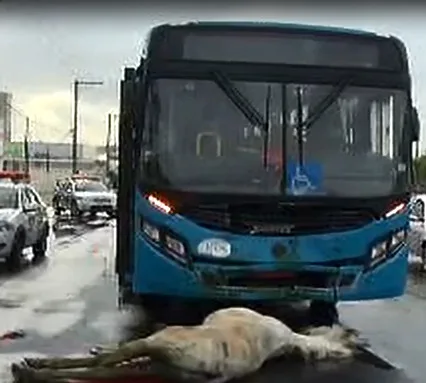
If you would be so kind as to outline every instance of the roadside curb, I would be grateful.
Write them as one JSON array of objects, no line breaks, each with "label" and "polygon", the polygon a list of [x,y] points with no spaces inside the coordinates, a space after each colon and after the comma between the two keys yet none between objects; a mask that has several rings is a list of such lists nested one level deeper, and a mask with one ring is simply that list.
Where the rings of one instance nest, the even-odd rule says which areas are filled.
[{"label": "roadside curb", "polygon": [[359,359],[363,360],[364,358],[365,362],[367,362],[377,367],[382,369],[391,370],[400,369],[400,368],[394,365],[391,361],[369,347],[364,347],[359,350],[362,352],[363,356],[359,357]]}]

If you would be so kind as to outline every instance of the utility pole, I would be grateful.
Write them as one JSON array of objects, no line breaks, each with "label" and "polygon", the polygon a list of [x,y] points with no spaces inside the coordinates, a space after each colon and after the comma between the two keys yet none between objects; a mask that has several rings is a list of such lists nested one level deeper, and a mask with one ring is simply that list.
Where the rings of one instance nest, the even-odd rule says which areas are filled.
[{"label": "utility pole", "polygon": [[73,127],[72,148],[72,174],[76,173],[77,169],[77,148],[78,142],[77,144],[78,114],[78,91],[79,81],[75,80],[73,84],[74,101],[74,105],[73,110],[74,110],[73,123]]},{"label": "utility pole", "polygon": [[29,141],[29,140],[30,121],[28,117],[26,117],[26,127],[24,139],[24,157],[25,163],[24,170],[27,175],[29,175],[30,170]]},{"label": "utility pole", "polygon": [[79,86],[92,86],[103,85],[103,81],[83,81],[75,79],[73,83],[74,102],[73,111],[74,111],[73,118],[73,128],[72,151],[72,172],[75,173],[77,172],[77,160],[78,154],[77,156],[78,142],[78,112],[79,90]]},{"label": "utility pole", "polygon": [[112,115],[110,112],[108,115],[107,127],[106,144],[105,148],[106,156],[106,175],[108,178],[110,167],[110,150],[111,152],[110,143],[111,139],[112,119]]},{"label": "utility pole", "polygon": [[118,114],[115,114],[114,116],[114,120],[113,139],[113,147],[114,159],[116,162],[118,153],[117,132],[117,126],[118,118],[119,118]]},{"label": "utility pole", "polygon": [[45,157],[46,163],[46,172],[49,173],[50,171],[50,150],[49,146],[47,146],[46,151]]}]

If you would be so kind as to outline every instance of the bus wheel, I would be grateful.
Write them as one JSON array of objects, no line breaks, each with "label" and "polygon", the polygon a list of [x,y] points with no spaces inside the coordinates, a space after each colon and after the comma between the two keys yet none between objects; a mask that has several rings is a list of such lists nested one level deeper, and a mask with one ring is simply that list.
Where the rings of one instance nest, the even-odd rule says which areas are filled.
[{"label": "bus wheel", "polygon": [[339,316],[337,308],[335,302],[330,302],[318,300],[315,300],[310,303],[310,306],[308,311],[309,321],[310,325],[315,327],[326,326],[330,327],[335,324],[339,322]]},{"label": "bus wheel", "polygon": [[135,305],[138,303],[137,300],[137,296],[132,292],[130,288],[126,287],[120,287],[120,289],[118,299],[118,304],[120,308],[121,308],[127,305]]},{"label": "bus wheel", "polygon": [[204,319],[204,317],[200,317],[197,306],[191,304],[191,303],[181,299],[163,296],[156,296],[152,295],[146,296],[140,296],[140,303],[147,318],[152,323],[158,324],[159,323],[170,326],[177,325],[195,325]]},{"label": "bus wheel", "polygon": [[163,297],[154,296],[150,295],[139,295],[139,305],[142,307],[148,321],[152,323],[161,323],[171,318],[168,314],[171,314],[171,309],[170,311],[169,303],[167,299]]}]

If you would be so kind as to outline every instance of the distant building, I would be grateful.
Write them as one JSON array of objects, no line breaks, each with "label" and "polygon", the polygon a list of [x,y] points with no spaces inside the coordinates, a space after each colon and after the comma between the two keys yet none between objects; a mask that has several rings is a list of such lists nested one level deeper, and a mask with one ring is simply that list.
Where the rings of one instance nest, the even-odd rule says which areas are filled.
[{"label": "distant building", "polygon": [[12,101],[12,94],[4,92],[0,92],[0,156],[3,156],[4,152],[4,148],[12,139],[12,111],[11,107]]},{"label": "distant building", "polygon": [[[98,157],[102,156],[102,158],[106,158],[106,147],[104,146],[98,146],[96,149],[96,153]],[[110,159],[114,159],[118,157],[118,149],[115,145],[111,145],[110,148],[109,153],[110,151]]]},{"label": "distant building", "polygon": [[[34,141],[29,143],[29,154],[31,159],[41,159],[45,158],[48,151],[50,159],[72,159],[72,148],[70,143],[54,143],[48,142]],[[95,160],[97,157],[98,146],[79,144],[77,150],[80,159]],[[23,142],[17,141],[9,143],[5,151],[5,155],[12,158],[13,157],[18,158],[23,157]]]},{"label": "distant building", "polygon": [[[70,143],[58,143],[42,142],[34,141],[29,143],[29,152],[30,158],[45,158],[48,151],[51,159],[70,159],[72,156],[72,148]],[[82,144],[79,144],[77,148],[77,152],[81,158],[83,153]]]}]

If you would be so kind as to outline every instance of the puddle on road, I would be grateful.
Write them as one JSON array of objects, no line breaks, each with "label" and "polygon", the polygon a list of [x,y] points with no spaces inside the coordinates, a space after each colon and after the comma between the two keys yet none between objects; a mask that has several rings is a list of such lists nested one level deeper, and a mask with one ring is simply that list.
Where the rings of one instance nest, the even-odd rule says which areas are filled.
[{"label": "puddle on road", "polygon": [[84,307],[84,302],[81,302],[81,299],[76,299],[68,298],[63,300],[58,300],[47,302],[47,303],[33,309],[33,312],[39,314],[43,314],[66,313],[77,312],[81,311],[82,307]]},{"label": "puddle on road", "polygon": [[123,312],[107,312],[101,313],[93,320],[87,323],[88,327],[101,333],[106,343],[117,343],[124,340],[134,339],[146,334],[146,318],[137,310],[133,310],[125,313]]},{"label": "puddle on road", "polygon": [[10,309],[14,308],[18,308],[22,307],[23,301],[24,300],[12,299],[0,299],[0,308],[10,308]]},{"label": "puddle on road", "polygon": [[2,291],[2,286],[0,286],[0,308],[10,309],[14,309],[23,307],[27,301],[28,299],[28,295],[26,294],[18,293],[14,293],[10,291]]}]

